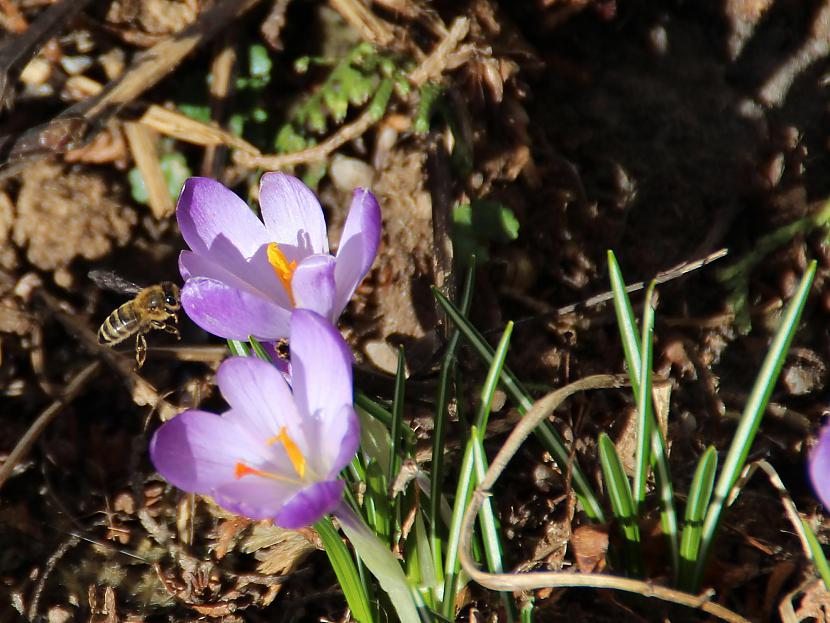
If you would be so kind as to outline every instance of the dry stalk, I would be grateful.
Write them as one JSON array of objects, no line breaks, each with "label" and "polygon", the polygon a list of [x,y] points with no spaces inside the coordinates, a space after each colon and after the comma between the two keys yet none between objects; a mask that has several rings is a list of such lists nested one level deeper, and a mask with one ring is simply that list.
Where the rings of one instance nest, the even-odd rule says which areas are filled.
[{"label": "dry stalk", "polygon": [[201,146],[218,146],[223,145],[254,155],[261,153],[257,148],[242,138],[224,130],[217,125],[198,121],[172,110],[156,105],[151,105],[138,121],[141,123],[152,128],[160,133],[182,141]]},{"label": "dry stalk", "polygon": [[392,43],[395,38],[394,34],[386,23],[380,19],[367,7],[359,0],[330,0],[331,7],[340,14],[342,18],[360,34],[361,38],[375,45],[384,47]]},{"label": "dry stalk", "polygon": [[[211,118],[218,125],[223,119],[227,102],[232,92],[233,85],[232,80],[237,58],[236,50],[234,46],[226,42],[216,54],[213,59],[211,66],[210,102]],[[202,176],[218,178],[224,165],[227,153],[221,145],[210,145],[205,147],[200,170]]]},{"label": "dry stalk", "polygon": [[538,425],[549,417],[562,402],[575,393],[592,389],[615,388],[625,384],[627,378],[622,375],[595,375],[575,382],[552,392],[535,402],[531,408],[514,429],[491,464],[465,512],[459,548],[462,567],[472,580],[490,589],[500,591],[525,591],[544,588],[584,587],[619,590],[657,599],[701,610],[730,623],[749,623],[747,619],[718,604],[712,602],[709,594],[694,595],[648,582],[603,574],[586,574],[569,572],[489,573],[479,569],[471,553],[472,536],[475,520],[484,500],[505,468],[522,444]]},{"label": "dry stalk", "polygon": [[418,88],[427,81],[437,79],[447,69],[449,58],[469,32],[470,20],[465,17],[459,17],[454,20],[448,33],[424,61],[409,74],[408,79]]},{"label": "dry stalk", "polygon": [[136,122],[125,122],[124,127],[125,133],[133,159],[143,179],[147,191],[148,203],[156,219],[161,219],[173,214],[175,207],[167,187],[151,131],[146,125]]},{"label": "dry stalk", "polygon": [[234,159],[238,164],[251,168],[261,168],[273,171],[300,164],[315,162],[325,159],[328,155],[346,143],[361,136],[379,120],[370,108],[366,108],[355,120],[348,124],[341,126],[339,130],[322,142],[312,147],[292,153],[269,155],[253,155],[240,151],[234,152]]}]

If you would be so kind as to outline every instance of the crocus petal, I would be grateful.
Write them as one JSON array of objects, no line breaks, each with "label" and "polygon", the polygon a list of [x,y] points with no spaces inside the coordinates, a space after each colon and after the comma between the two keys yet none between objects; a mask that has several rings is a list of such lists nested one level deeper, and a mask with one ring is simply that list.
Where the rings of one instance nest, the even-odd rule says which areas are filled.
[{"label": "crocus petal", "polygon": [[322,449],[320,455],[334,458],[327,467],[326,477],[332,479],[336,478],[340,471],[352,461],[358,449],[360,441],[360,424],[358,416],[351,404],[341,406],[336,416],[330,419],[326,427],[325,433],[320,441]]},{"label": "crocus petal", "polygon": [[336,508],[341,500],[345,483],[341,480],[334,480],[315,483],[299,492],[286,503],[275,517],[274,521],[278,526],[288,529],[298,529],[312,524]]},{"label": "crocus petal", "polygon": [[296,495],[299,485],[293,485],[272,479],[255,476],[245,476],[232,482],[226,483],[211,492],[216,502],[222,507],[232,512],[255,520],[272,519],[280,513],[286,501],[291,499]]},{"label": "crocus petal", "polygon": [[[288,432],[299,445],[300,420],[291,393],[282,374],[274,365],[255,357],[231,357],[223,362],[216,374],[217,383],[224,398],[232,408],[237,422],[263,443],[267,445],[268,440],[280,433],[281,427],[285,426]],[[309,449],[303,442],[300,449],[307,453]]]},{"label": "crocus petal", "polygon": [[278,243],[299,247],[305,251],[304,255],[315,253],[328,253],[329,249],[325,222],[322,209],[317,199],[310,189],[297,178],[279,172],[265,173],[261,178],[259,200],[264,223],[272,240]]},{"label": "crocus petal", "polygon": [[272,267],[268,265],[267,260],[260,261],[260,256],[266,255],[266,246],[252,258],[236,262],[230,261],[223,264],[217,263],[213,257],[209,258],[190,251],[181,251],[179,258],[179,268],[181,276],[185,281],[195,277],[207,277],[241,290],[245,290],[267,299],[272,299],[280,305],[290,309],[292,306],[283,286],[279,282]]},{"label": "crocus petal", "polygon": [[176,215],[183,238],[192,250],[202,255],[209,255],[213,253],[237,253],[246,258],[250,258],[264,245],[270,242],[266,228],[241,198],[220,183],[212,179],[195,177],[188,179],[185,183],[177,204]]},{"label": "crocus petal", "polygon": [[294,399],[300,414],[320,421],[320,427],[324,429],[328,419],[337,416],[342,405],[352,403],[352,354],[336,327],[319,315],[308,310],[295,309],[291,317],[291,349],[290,353]]},{"label": "crocus petal", "polygon": [[310,309],[333,322],[337,321],[334,308],[336,291],[335,282],[335,258],[329,255],[312,255],[301,262],[294,272],[291,283],[296,308]]},{"label": "crocus petal", "polygon": [[181,292],[182,306],[190,319],[207,332],[228,339],[247,340],[250,335],[262,341],[278,339],[289,336],[289,326],[290,312],[276,302],[210,278],[192,278],[187,280]]},{"label": "crocus petal", "polygon": [[354,192],[350,210],[345,223],[337,254],[337,264],[335,272],[335,279],[337,286],[337,299],[335,305],[335,312],[338,316],[345,307],[355,290],[372,266],[379,246],[381,233],[381,215],[379,205],[373,194],[366,189],[358,188]]},{"label": "crocus petal", "polygon": [[233,479],[234,467],[241,458],[250,455],[251,441],[248,435],[240,431],[234,423],[215,414],[190,409],[162,425],[155,433],[150,443],[150,457],[156,469],[168,482],[185,491],[206,494],[216,487]]},{"label": "crocus petal", "polygon": [[818,444],[813,451],[810,458],[809,467],[810,476],[814,488],[818,496],[822,503],[826,508],[830,508],[830,426],[826,426],[822,431],[820,435]]}]

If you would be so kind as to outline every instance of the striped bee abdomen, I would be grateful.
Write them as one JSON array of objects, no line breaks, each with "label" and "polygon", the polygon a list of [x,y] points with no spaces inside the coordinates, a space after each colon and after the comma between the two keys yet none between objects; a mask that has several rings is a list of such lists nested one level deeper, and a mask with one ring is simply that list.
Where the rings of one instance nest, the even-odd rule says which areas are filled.
[{"label": "striped bee abdomen", "polygon": [[139,328],[139,318],[135,311],[134,300],[123,304],[110,314],[99,328],[98,335],[98,340],[99,344],[112,346],[131,336]]}]

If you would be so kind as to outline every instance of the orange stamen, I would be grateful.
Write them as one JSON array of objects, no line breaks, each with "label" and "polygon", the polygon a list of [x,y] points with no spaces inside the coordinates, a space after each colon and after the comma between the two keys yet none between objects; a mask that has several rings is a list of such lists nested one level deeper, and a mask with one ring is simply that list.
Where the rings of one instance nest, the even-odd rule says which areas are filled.
[{"label": "orange stamen", "polygon": [[267,477],[268,474],[260,470],[255,469],[248,466],[240,462],[235,465],[235,478],[240,479],[247,475],[257,475]]},{"label": "orange stamen", "polygon": [[282,426],[278,435],[266,440],[269,445],[279,442],[282,444],[293,467],[300,479],[304,477],[306,461],[300,449],[287,433],[285,426]]},{"label": "orange stamen", "polygon": [[297,266],[296,260],[289,262],[279,247],[277,243],[273,242],[267,246],[267,256],[268,260],[285,289],[293,306],[295,304],[291,283],[292,276]]},{"label": "orange stamen", "polygon": [[235,478],[240,479],[245,476],[253,475],[279,481],[296,483],[296,480],[278,474],[257,469],[244,464],[245,463],[238,462],[235,466]]}]

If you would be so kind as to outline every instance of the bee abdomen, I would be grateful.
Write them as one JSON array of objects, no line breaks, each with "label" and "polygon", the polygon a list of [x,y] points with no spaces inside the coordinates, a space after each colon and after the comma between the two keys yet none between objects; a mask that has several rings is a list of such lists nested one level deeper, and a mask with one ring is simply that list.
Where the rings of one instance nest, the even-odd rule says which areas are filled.
[{"label": "bee abdomen", "polygon": [[134,306],[132,301],[121,305],[108,316],[100,327],[98,333],[98,340],[99,344],[112,346],[122,341],[134,333],[138,327],[138,318],[135,312]]}]

